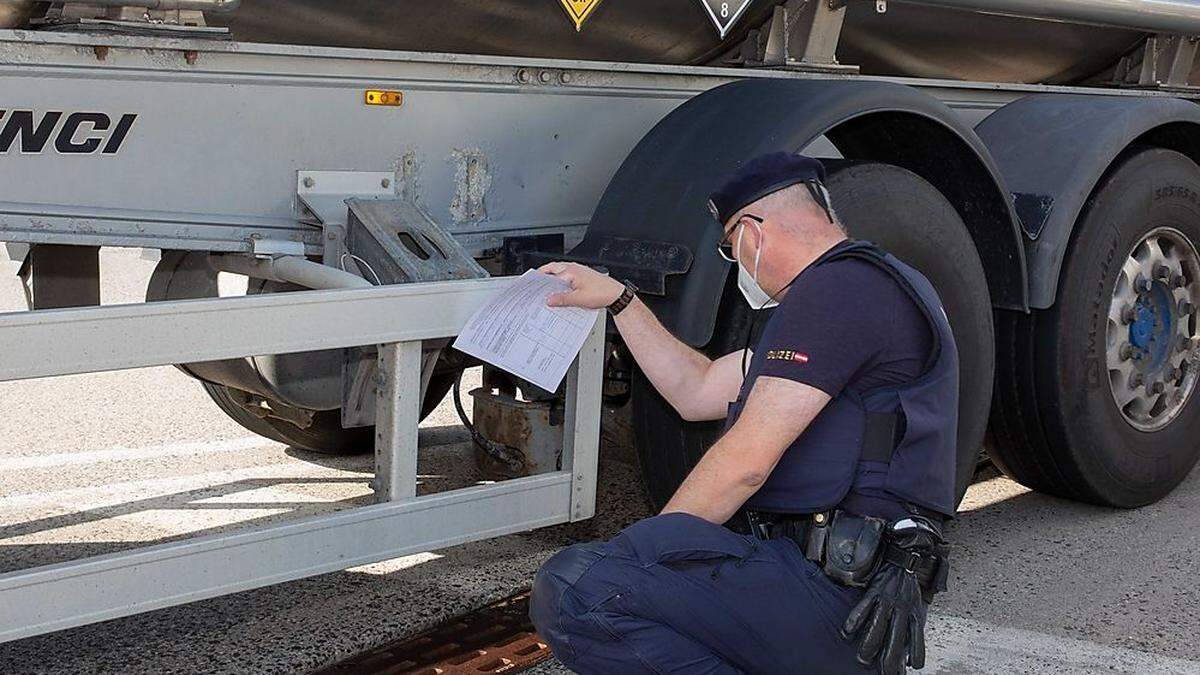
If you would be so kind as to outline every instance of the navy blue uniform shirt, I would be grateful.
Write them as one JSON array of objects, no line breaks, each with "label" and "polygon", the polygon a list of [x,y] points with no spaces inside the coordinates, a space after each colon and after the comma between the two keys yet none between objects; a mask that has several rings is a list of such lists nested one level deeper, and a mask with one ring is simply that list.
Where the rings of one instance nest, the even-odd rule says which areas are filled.
[{"label": "navy blue uniform shirt", "polygon": [[[742,402],[758,376],[771,376],[804,383],[835,397],[848,387],[859,394],[875,387],[905,383],[921,375],[933,347],[932,331],[920,308],[892,276],[869,262],[853,258],[844,258],[807,269],[798,276],[773,312],[756,346],[742,391]],[[833,249],[850,245],[846,241]],[[741,412],[738,404],[733,412]],[[729,426],[736,420],[731,416]]]}]

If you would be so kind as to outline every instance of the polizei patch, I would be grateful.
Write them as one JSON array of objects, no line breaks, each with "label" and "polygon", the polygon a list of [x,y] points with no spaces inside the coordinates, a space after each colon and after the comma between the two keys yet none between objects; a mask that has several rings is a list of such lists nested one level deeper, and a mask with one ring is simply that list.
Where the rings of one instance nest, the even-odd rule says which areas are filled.
[{"label": "polizei patch", "polygon": [[809,354],[793,350],[769,350],[766,356],[767,360],[779,360],[788,361],[800,364],[807,364],[810,359]]},{"label": "polizei patch", "polygon": [[0,110],[0,155],[14,151],[24,154],[40,154],[50,149],[62,155],[114,155],[118,153],[126,140],[138,116],[133,113],[125,113],[115,120],[109,114],[98,112],[75,112],[49,111],[40,113],[32,110]]}]

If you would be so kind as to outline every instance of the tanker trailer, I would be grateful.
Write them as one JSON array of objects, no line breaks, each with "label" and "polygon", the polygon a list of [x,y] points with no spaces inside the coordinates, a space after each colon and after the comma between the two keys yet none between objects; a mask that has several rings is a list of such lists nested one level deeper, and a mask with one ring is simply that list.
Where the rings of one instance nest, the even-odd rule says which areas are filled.
[{"label": "tanker trailer", "polygon": [[[367,0],[161,0],[136,6],[93,3],[1,3],[0,76],[6,110],[0,121],[0,241],[33,245],[23,268],[34,309],[96,302],[96,246],[137,246],[164,251],[147,300],[213,297],[219,272],[247,276],[250,294],[510,274],[554,256],[602,266],[634,283],[670,330],[696,348],[716,356],[742,345],[754,319],[738,298],[702,197],[739,162],[767,150],[803,150],[828,159],[836,208],[853,235],[873,239],[925,272],[942,293],[962,354],[959,485],[965,491],[983,443],[1003,471],[1036,490],[1103,504],[1132,508],[1161,498],[1187,474],[1200,452],[1200,403],[1197,396],[1200,210],[1200,116],[1192,86],[1200,3],[1182,0],[1034,3],[1021,0],[734,1],[736,20],[715,31],[708,0],[591,1],[585,22],[549,1],[399,3]],[[229,415],[255,433],[323,453],[367,451],[372,441],[371,353],[332,351],[183,364]],[[654,392],[612,337],[607,403],[631,422],[650,494],[663,503],[715,436],[716,427],[682,421]],[[427,344],[423,380],[427,409],[442,398],[468,363],[441,344]],[[499,382],[476,406],[502,406],[518,388],[548,421],[561,396],[488,374]],[[485,459],[517,473],[538,464],[526,437],[480,447]]]}]

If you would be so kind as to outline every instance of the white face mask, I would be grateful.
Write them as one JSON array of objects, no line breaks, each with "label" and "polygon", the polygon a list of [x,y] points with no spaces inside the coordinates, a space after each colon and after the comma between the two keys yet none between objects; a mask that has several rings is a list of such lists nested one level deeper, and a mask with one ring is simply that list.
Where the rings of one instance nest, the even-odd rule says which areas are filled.
[{"label": "white face mask", "polygon": [[764,243],[763,233],[761,227],[758,228],[759,234],[759,246],[755,256],[753,273],[749,272],[742,261],[741,248],[741,243],[745,230],[744,224],[738,235],[737,243],[738,285],[741,292],[752,309],[758,310],[776,307],[779,303],[761,287],[757,280],[761,255]]}]

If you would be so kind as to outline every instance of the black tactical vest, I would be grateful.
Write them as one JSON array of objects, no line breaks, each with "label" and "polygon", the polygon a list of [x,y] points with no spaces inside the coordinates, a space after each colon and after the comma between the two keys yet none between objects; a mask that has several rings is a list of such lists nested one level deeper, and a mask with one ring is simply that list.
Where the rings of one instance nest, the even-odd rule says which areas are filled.
[{"label": "black tactical vest", "polygon": [[[912,382],[873,389],[860,394],[847,388],[828,405],[788,449],[761,489],[746,503],[749,509],[789,513],[813,513],[839,507],[864,515],[898,519],[913,511],[911,504],[948,516],[954,515],[959,368],[955,342],[940,299],[927,279],[911,267],[867,242],[856,242],[836,249],[819,258],[792,283],[802,283],[805,274],[820,265],[851,257],[873,263],[897,280],[922,311],[932,328],[933,348],[922,374]],[[754,382],[748,378],[730,412],[726,427],[733,425]]]}]

